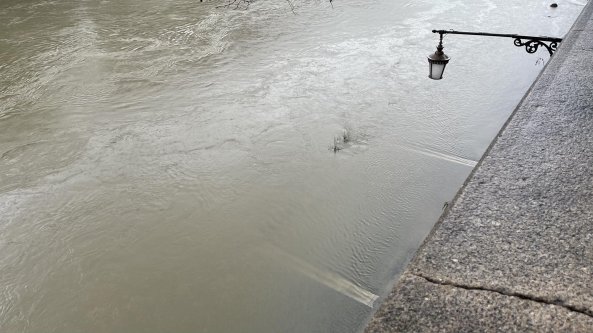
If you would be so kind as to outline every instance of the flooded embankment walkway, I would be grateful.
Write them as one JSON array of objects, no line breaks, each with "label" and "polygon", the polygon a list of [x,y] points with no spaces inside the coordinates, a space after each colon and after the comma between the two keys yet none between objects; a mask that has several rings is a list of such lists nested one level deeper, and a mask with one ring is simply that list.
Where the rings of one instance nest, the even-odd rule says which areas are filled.
[{"label": "flooded embankment walkway", "polygon": [[589,2],[556,53],[485,155],[405,271],[368,326],[365,332],[472,332],[509,331],[593,332],[593,64],[593,4]]}]

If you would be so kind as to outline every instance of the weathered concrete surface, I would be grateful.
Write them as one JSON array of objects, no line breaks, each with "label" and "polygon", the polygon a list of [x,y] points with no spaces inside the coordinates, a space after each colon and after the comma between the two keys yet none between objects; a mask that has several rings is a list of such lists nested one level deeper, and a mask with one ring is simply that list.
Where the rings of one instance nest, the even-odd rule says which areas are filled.
[{"label": "weathered concrete surface", "polygon": [[404,274],[398,286],[376,315],[372,325],[368,328],[369,332],[523,332],[531,331],[538,332],[589,332],[593,324],[593,318],[580,313],[571,311],[563,307],[481,290],[470,290],[452,286],[433,283],[415,275]]},{"label": "weathered concrete surface", "polygon": [[589,2],[556,53],[458,195],[448,214],[438,223],[367,328],[366,332],[441,332],[510,331],[593,332],[593,3]]}]

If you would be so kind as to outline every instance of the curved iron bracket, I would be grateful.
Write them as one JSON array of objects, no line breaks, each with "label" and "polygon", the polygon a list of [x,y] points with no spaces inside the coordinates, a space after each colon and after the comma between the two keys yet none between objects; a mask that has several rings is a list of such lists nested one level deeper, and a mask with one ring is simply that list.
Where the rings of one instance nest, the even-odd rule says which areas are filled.
[{"label": "curved iron bracket", "polygon": [[515,38],[514,45],[518,47],[525,46],[526,52],[531,54],[537,52],[539,46],[544,46],[552,57],[554,51],[556,51],[558,46],[558,42],[554,41],[548,41],[549,44],[547,44],[543,41],[536,39],[526,40],[528,41],[524,42],[519,38]]}]

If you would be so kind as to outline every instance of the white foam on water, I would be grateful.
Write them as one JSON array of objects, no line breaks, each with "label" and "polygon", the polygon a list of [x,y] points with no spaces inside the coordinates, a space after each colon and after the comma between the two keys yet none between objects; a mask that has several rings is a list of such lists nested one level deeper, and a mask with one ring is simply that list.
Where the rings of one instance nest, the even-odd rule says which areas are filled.
[{"label": "white foam on water", "polygon": [[312,279],[360,303],[372,308],[374,303],[378,298],[378,296],[367,290],[359,286],[340,275],[330,271],[321,269],[299,258],[285,252],[275,247],[270,253],[274,253],[277,259],[279,259],[286,263],[292,268]]},{"label": "white foam on water", "polygon": [[412,151],[423,155],[432,157],[459,164],[471,167],[476,167],[477,161],[472,160],[468,159],[458,156],[438,151],[430,148],[408,145],[398,145],[399,147],[409,151]]}]

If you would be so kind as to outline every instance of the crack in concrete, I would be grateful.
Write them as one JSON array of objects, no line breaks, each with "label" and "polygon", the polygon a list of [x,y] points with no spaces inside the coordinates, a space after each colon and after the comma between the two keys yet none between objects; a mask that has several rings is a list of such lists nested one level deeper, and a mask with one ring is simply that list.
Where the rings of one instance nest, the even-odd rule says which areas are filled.
[{"label": "crack in concrete", "polygon": [[541,297],[523,294],[515,292],[498,289],[493,289],[485,287],[459,284],[452,282],[443,281],[433,278],[416,273],[409,273],[431,283],[440,285],[453,287],[472,291],[483,291],[496,293],[504,296],[515,297],[525,300],[536,302],[542,304],[560,306],[570,311],[579,313],[587,316],[593,318],[593,311],[586,308],[567,304],[563,301],[559,299],[551,300]]}]

